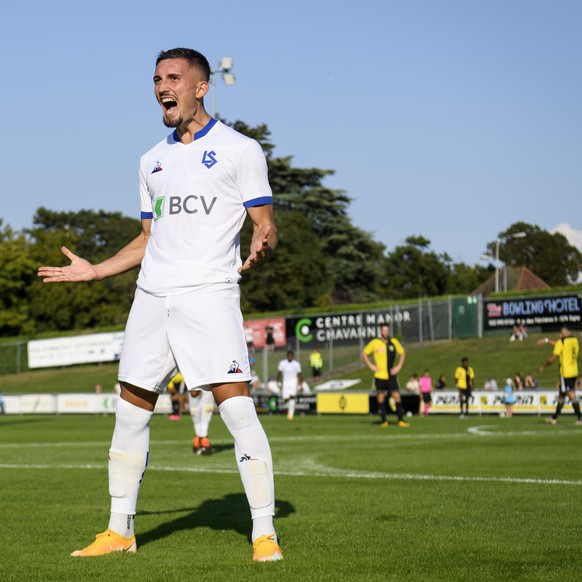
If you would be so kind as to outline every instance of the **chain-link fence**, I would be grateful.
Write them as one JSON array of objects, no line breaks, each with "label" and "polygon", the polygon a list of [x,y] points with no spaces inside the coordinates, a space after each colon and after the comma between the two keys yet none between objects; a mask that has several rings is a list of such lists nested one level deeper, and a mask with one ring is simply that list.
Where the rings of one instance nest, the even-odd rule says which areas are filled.
[{"label": "chain-link fence", "polygon": [[291,316],[285,319],[286,335],[286,345],[272,351],[266,347],[252,352],[253,368],[263,383],[276,376],[278,364],[285,356],[286,349],[293,350],[304,371],[304,378],[310,379],[310,355],[315,348],[322,355],[324,375],[340,368],[361,366],[361,353],[365,345],[379,334],[379,326],[385,323],[391,324],[391,334],[405,343],[429,342],[457,337],[477,336],[479,332],[479,319],[480,299],[474,297],[445,299],[436,301],[426,300],[380,308],[341,313]]},{"label": "chain-link fence", "polygon": [[[367,342],[378,335],[380,325],[388,322],[391,326],[391,333],[405,344],[429,342],[456,338],[479,337],[486,333],[508,333],[514,320],[528,323],[530,330],[547,328],[558,329],[560,325],[567,324],[574,330],[580,330],[582,315],[582,293],[530,296],[483,300],[481,296],[452,297],[438,300],[425,299],[382,307],[335,313],[307,314],[279,318],[282,340],[274,351],[270,345],[251,350],[251,366],[263,385],[277,373],[278,363],[284,358],[286,349],[293,350],[304,371],[304,376],[308,378],[310,369],[309,356],[315,348],[323,355],[323,374],[351,365],[360,366],[361,352]],[[20,373],[28,370],[28,348],[26,340],[0,343],[0,375]],[[258,328],[257,334],[263,334],[267,319]]]}]

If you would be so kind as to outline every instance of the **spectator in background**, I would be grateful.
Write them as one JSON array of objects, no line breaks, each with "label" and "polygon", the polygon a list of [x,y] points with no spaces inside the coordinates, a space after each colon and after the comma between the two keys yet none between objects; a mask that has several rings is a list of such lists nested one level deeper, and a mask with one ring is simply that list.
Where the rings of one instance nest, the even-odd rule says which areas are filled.
[{"label": "spectator in background", "polygon": [[539,389],[539,383],[536,377],[532,374],[525,375],[524,386],[527,389]]},{"label": "spectator in background", "polygon": [[245,335],[245,339],[247,346],[248,349],[254,349],[254,332],[252,328],[250,327],[245,327],[244,329]]},{"label": "spectator in background", "polygon": [[250,387],[254,390],[261,388],[262,384],[260,378],[255,370],[251,370],[251,376]]},{"label": "spectator in background", "polygon": [[310,356],[310,365],[312,373],[312,377],[314,382],[318,382],[321,378],[323,363],[322,355],[317,349],[313,349],[313,350]]},{"label": "spectator in background", "polygon": [[254,338],[254,333],[253,329],[249,327],[244,327],[245,334],[245,338],[249,360],[249,364],[252,368],[256,361],[255,355]]},{"label": "spectator in background", "polygon": [[310,387],[307,381],[306,380],[302,380],[304,381],[302,382],[299,390],[302,394],[307,395],[311,394],[312,392]]},{"label": "spectator in background", "polygon": [[436,390],[442,390],[446,389],[446,378],[442,373],[441,376],[440,374],[436,383]]},{"label": "spectator in background", "polygon": [[483,387],[484,390],[489,391],[496,391],[498,390],[498,386],[496,380],[490,375],[489,375]]},{"label": "spectator in background", "polygon": [[102,387],[101,385],[97,383],[94,387],[94,393],[97,394],[101,394],[102,392]]},{"label": "spectator in background", "polygon": [[460,418],[464,418],[469,415],[469,407],[471,395],[474,388],[474,380],[475,376],[473,368],[469,364],[468,358],[464,357],[461,361],[461,366],[456,368],[455,373],[456,386],[459,394],[460,414]]},{"label": "spectator in background", "polygon": [[516,372],[513,379],[514,383],[514,388],[519,391],[523,390],[524,388],[524,381],[522,375],[518,372]]},{"label": "spectator in background", "polygon": [[516,340],[522,341],[528,336],[527,327],[523,321],[517,320],[515,325],[514,325],[512,334],[509,338],[512,342]]},{"label": "spectator in background", "polygon": [[4,397],[2,392],[0,389],[0,414],[5,414],[5,408]]},{"label": "spectator in background", "polygon": [[271,323],[268,323],[266,327],[265,328],[265,332],[266,336],[265,343],[269,351],[274,351],[275,347],[274,329]]},{"label": "spectator in background", "polygon": [[512,416],[513,406],[516,401],[516,396],[514,392],[514,384],[512,378],[507,378],[504,389],[504,401],[506,409],[505,416],[510,417]]},{"label": "spectator in background", "polygon": [[277,377],[278,376],[274,375],[269,378],[269,379],[267,383],[267,390],[272,393],[277,395],[281,395],[281,390],[278,384]]},{"label": "spectator in background", "polygon": [[419,381],[421,395],[423,407],[422,410],[422,414],[427,417],[432,403],[432,380],[430,376],[430,372],[427,368],[423,374]]},{"label": "spectator in background", "polygon": [[418,374],[417,375],[416,373],[411,375],[405,386],[407,390],[414,393],[415,394],[419,394],[420,392],[420,384]]}]

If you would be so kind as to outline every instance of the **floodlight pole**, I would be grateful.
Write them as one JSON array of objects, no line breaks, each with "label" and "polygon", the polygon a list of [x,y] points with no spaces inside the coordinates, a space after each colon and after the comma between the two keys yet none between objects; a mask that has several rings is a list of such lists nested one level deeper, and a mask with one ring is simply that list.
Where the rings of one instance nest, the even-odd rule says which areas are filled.
[{"label": "floodlight pole", "polygon": [[499,258],[500,240],[498,237],[496,241],[495,262],[495,292],[498,293],[499,291]]},{"label": "floodlight pole", "polygon": [[215,75],[218,73],[222,73],[222,78],[226,85],[230,85],[234,84],[236,79],[232,71],[233,62],[231,57],[222,57],[217,69],[212,69],[210,73],[211,103],[211,116],[214,117],[216,112],[216,84]]},{"label": "floodlight pole", "polygon": [[[501,243],[499,237],[495,243],[495,293],[499,293],[499,247]],[[507,292],[507,265],[503,262],[503,290]],[[527,236],[527,232],[516,232],[507,236],[508,239],[519,238],[524,238]]]},{"label": "floodlight pole", "polygon": [[[501,241],[497,237],[495,245],[495,254],[493,258],[491,255],[485,254],[481,254],[481,259],[488,260],[495,259],[495,292],[498,293],[500,285],[499,286],[500,272],[500,247]],[[527,232],[519,232],[507,236],[507,240],[518,238],[523,238],[527,237]],[[507,267],[504,263],[504,291],[507,291]]]},{"label": "floodlight pole", "polygon": [[[527,232],[517,232],[506,237],[511,240],[512,239],[523,238],[527,237]],[[504,262],[504,291],[507,292],[507,266]],[[497,264],[499,264],[499,239],[497,239],[497,245],[496,249],[497,257]],[[496,286],[497,284],[499,282],[496,282]]]}]

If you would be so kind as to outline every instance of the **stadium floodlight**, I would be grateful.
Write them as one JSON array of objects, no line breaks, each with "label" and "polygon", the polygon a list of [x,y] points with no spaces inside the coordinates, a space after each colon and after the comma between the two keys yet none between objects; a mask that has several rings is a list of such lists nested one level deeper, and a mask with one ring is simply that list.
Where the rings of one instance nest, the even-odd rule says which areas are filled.
[{"label": "stadium floodlight", "polygon": [[222,57],[219,63],[219,68],[224,71],[229,71],[233,66],[233,61],[232,57]]},{"label": "stadium floodlight", "polygon": [[216,111],[216,102],[215,104],[216,96],[216,81],[215,77],[217,73],[222,73],[223,82],[228,86],[235,84],[236,78],[233,72],[232,74],[233,61],[232,57],[222,57],[220,61],[217,69],[211,70],[210,78],[211,88],[211,114],[214,118]]},{"label": "stadium floodlight", "polygon": [[229,73],[224,73],[222,74],[222,78],[224,82],[227,86],[233,85],[235,83],[236,79],[233,73],[227,72]]}]

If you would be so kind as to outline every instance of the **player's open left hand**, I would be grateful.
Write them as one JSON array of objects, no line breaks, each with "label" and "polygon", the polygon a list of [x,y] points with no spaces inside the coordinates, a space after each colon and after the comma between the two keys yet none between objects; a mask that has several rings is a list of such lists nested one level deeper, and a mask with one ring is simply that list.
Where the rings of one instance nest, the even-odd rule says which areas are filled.
[{"label": "player's open left hand", "polygon": [[58,282],[74,282],[91,281],[97,278],[95,267],[88,261],[74,254],[67,248],[63,246],[60,251],[71,261],[70,265],[60,267],[42,266],[38,268],[37,274],[45,283]]},{"label": "player's open left hand", "polygon": [[272,225],[266,225],[261,230],[256,238],[252,241],[251,248],[251,253],[243,265],[237,271],[241,273],[252,268],[260,266],[267,258],[271,254],[272,250],[269,243],[269,235],[272,229]]}]

